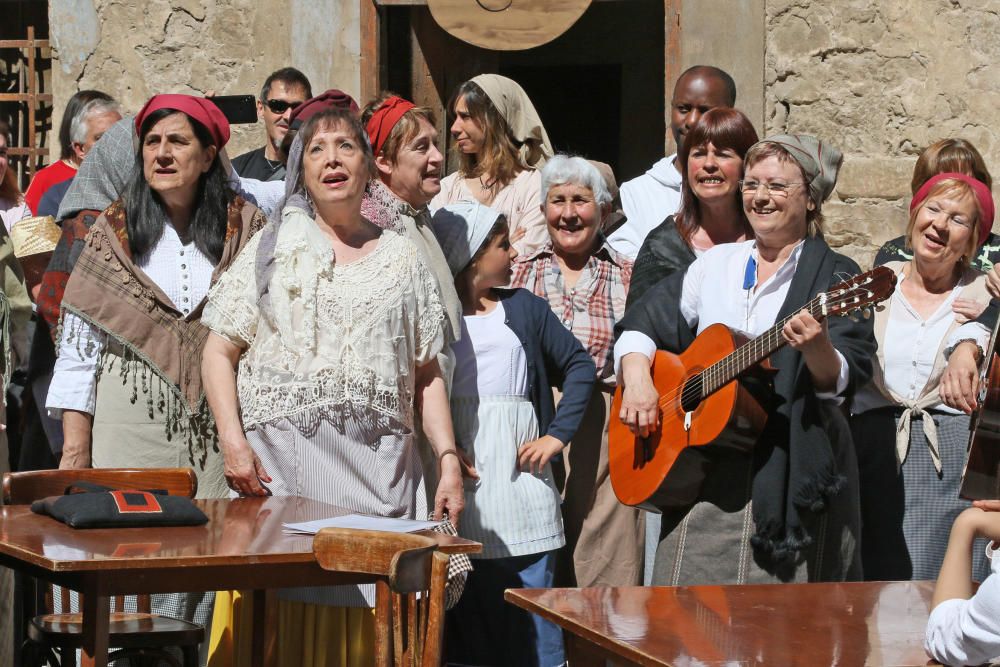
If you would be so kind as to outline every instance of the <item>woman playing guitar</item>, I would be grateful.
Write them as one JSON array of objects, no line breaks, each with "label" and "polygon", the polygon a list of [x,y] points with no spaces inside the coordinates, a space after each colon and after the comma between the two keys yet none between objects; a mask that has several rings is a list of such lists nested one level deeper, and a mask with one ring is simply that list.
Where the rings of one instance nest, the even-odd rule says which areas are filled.
[{"label": "woman playing guitar", "polygon": [[690,483],[680,483],[675,506],[661,507],[664,513],[653,578],[655,584],[675,585],[847,580],[860,578],[857,467],[849,429],[840,404],[871,377],[874,343],[871,324],[839,318],[821,323],[803,308],[813,297],[860,270],[852,260],[831,250],[822,237],[820,205],[833,190],[842,157],[838,150],[807,135],[780,135],[761,141],[747,152],[742,189],[743,205],[756,240],[717,246],[698,258],[683,275],[678,273],[655,286],[625,314],[615,351],[625,389],[619,418],[642,438],[657,430],[660,414],[659,393],[651,380],[650,362],[657,348],[680,353],[691,344],[694,334],[718,322],[754,337],[787,318],[780,335],[789,343],[772,356],[774,394],[763,435],[750,453],[722,447],[688,448],[681,454],[683,470],[695,472]]}]

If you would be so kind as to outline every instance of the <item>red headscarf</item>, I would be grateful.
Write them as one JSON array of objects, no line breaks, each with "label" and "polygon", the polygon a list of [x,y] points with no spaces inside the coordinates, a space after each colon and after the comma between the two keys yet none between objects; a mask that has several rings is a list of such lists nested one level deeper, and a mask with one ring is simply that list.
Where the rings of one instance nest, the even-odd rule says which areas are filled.
[{"label": "red headscarf", "polygon": [[298,128],[316,114],[331,109],[345,109],[357,114],[360,110],[355,100],[349,95],[338,89],[330,89],[319,95],[309,99],[294,109],[290,115],[289,126],[294,129]]},{"label": "red headscarf", "polygon": [[980,213],[978,223],[978,246],[984,244],[991,230],[995,212],[995,206],[990,189],[982,182],[968,175],[952,172],[938,173],[925,182],[918,190],[912,200],[909,208],[911,213],[915,210],[925,201],[936,184],[944,180],[956,180],[966,183],[971,187],[978,202]]},{"label": "red headscarf", "polygon": [[366,128],[372,148],[373,155],[378,155],[396,125],[405,113],[416,107],[414,104],[398,96],[391,96],[373,114],[367,124]]},{"label": "red headscarf", "polygon": [[230,138],[230,127],[228,121],[211,99],[180,94],[160,94],[152,97],[137,114],[135,118],[136,133],[140,133],[143,122],[152,112],[164,109],[173,109],[184,113],[204,126],[209,132],[216,147],[222,149]]}]

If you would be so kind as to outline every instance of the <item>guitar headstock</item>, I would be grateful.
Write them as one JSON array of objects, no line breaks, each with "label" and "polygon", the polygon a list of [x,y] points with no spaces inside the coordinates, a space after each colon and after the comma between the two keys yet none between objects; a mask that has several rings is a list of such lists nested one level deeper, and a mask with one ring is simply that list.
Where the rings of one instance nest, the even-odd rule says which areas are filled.
[{"label": "guitar headstock", "polygon": [[839,283],[818,297],[820,314],[829,315],[851,316],[860,312],[866,318],[870,316],[870,307],[888,299],[894,291],[897,279],[895,273],[885,266],[879,266],[872,270]]}]

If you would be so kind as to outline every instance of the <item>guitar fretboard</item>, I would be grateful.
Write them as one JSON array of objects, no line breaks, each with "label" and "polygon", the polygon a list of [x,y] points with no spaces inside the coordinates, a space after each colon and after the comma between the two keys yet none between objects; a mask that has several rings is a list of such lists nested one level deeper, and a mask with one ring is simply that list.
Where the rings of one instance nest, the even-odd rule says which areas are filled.
[{"label": "guitar fretboard", "polygon": [[[777,322],[769,329],[762,334],[744,344],[700,373],[701,385],[701,398],[707,397],[739,376],[753,366],[759,363],[779,349],[787,342],[781,334],[782,329],[789,320],[796,315],[797,312]],[[803,306],[818,322],[825,318],[824,309],[827,295],[821,294]]]}]

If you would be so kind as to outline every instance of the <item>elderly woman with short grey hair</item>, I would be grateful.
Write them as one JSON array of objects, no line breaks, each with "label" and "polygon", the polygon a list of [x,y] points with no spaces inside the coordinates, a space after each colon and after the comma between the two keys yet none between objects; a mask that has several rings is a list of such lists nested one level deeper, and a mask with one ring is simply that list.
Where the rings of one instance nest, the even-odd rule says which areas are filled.
[{"label": "elderly woman with short grey hair", "polygon": [[612,491],[608,470],[608,418],[615,381],[613,357],[614,326],[624,315],[633,262],[608,246],[601,227],[610,210],[612,196],[597,167],[581,157],[558,155],[548,161],[541,172],[541,208],[550,238],[541,248],[516,260],[511,285],[525,288],[548,301],[559,320],[573,333],[591,356],[597,368],[597,379],[586,413],[575,438],[563,454],[566,471],[562,507],[567,544],[557,572],[558,584],[584,587],[604,585],[619,586],[641,583],[643,523],[641,510],[620,504]]}]

